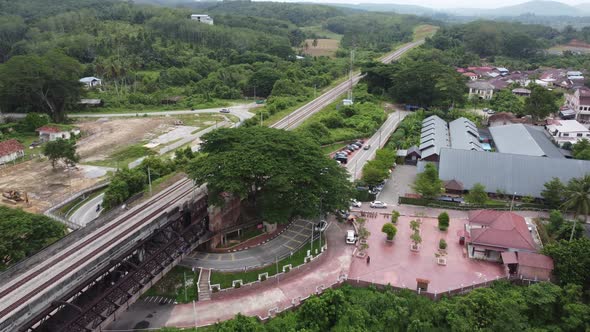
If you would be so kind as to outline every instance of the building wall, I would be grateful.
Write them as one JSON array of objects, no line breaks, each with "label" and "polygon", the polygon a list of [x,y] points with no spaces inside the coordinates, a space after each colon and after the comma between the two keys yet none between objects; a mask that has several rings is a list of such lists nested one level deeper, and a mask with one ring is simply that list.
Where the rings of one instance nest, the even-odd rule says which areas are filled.
[{"label": "building wall", "polygon": [[519,265],[518,270],[518,275],[521,276],[526,279],[539,280],[549,280],[551,276],[551,270],[544,269]]},{"label": "building wall", "polygon": [[[223,207],[215,207],[211,206],[209,212],[209,230],[213,233],[218,233],[224,229],[238,225],[240,220],[239,218],[241,210],[240,198],[234,198],[232,199],[227,199]],[[223,234],[219,233],[214,236],[209,243],[211,248],[215,248],[221,241]]]},{"label": "building wall", "polygon": [[20,150],[22,151],[12,153],[12,154],[7,155],[3,156],[0,157],[0,164],[4,164],[12,161],[20,157],[23,157],[24,155],[24,151]]}]

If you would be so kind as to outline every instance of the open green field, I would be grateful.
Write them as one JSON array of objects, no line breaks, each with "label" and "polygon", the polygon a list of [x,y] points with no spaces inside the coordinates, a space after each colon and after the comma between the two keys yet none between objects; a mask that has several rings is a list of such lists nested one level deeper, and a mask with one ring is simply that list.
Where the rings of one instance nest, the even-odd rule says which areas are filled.
[{"label": "open green field", "polygon": [[433,36],[438,30],[439,28],[440,27],[436,26],[426,24],[424,25],[420,25],[414,28],[414,40],[418,40]]}]

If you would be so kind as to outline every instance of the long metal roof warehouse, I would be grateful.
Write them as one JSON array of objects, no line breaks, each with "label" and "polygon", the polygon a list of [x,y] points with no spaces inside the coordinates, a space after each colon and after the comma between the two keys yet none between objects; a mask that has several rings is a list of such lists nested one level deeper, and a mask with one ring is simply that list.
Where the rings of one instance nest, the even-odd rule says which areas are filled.
[{"label": "long metal roof warehouse", "polygon": [[483,183],[487,192],[494,193],[499,190],[510,194],[515,193],[519,196],[528,196],[539,197],[544,188],[544,184],[555,177],[559,178],[563,183],[567,183],[570,179],[581,177],[590,172],[590,161],[559,158],[551,158],[513,154],[484,152],[458,149],[442,148],[439,165],[439,178],[444,181],[456,180],[462,183],[465,189],[471,189],[475,183]]}]

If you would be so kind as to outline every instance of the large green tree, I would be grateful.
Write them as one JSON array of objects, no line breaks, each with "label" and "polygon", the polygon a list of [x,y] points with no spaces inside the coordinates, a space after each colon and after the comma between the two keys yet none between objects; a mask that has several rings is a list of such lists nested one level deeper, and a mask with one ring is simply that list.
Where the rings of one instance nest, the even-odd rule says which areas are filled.
[{"label": "large green tree", "polygon": [[590,289],[590,240],[587,238],[582,238],[571,241],[567,241],[563,240],[559,242],[549,244],[543,248],[543,253],[553,258],[555,267],[554,272],[559,279],[560,283],[564,285],[569,284],[575,284],[583,286],[586,289]]},{"label": "large green tree", "polygon": [[82,86],[79,82],[82,71],[81,65],[74,59],[69,57],[58,51],[51,51],[42,56],[30,55],[13,57],[5,63],[0,65],[0,107],[5,111],[36,111],[46,113],[56,122],[62,122],[65,118],[65,112],[70,109],[77,103],[82,92]]},{"label": "large green tree", "polygon": [[33,254],[48,245],[54,242],[65,235],[67,229],[64,225],[45,216],[32,214],[19,210],[0,206],[0,270],[4,270],[10,265]]},{"label": "large green tree", "polygon": [[524,113],[530,115],[537,120],[542,119],[555,112],[558,110],[557,103],[556,105],[557,99],[554,93],[541,86],[535,85],[530,87],[531,93],[530,97],[525,100]]},{"label": "large green tree", "polygon": [[417,175],[413,188],[426,199],[432,199],[438,196],[442,192],[443,186],[443,182],[439,179],[438,174],[436,167],[432,164],[428,163],[425,167],[424,171]]},{"label": "large green tree", "polygon": [[466,202],[470,203],[471,204],[477,204],[481,205],[485,203],[488,198],[487,192],[485,190],[485,186],[480,183],[477,183],[473,185],[473,186],[465,197]]},{"label": "large green tree", "polygon": [[575,159],[588,160],[590,160],[590,141],[584,138],[584,139],[580,140],[576,143],[572,145],[572,154]]},{"label": "large green tree", "polygon": [[563,202],[564,189],[565,189],[563,184],[559,178],[555,177],[550,181],[544,184],[545,189],[541,192],[541,196],[542,196],[546,204],[553,208],[559,208]]},{"label": "large green tree", "polygon": [[221,205],[223,201],[223,193],[230,193],[243,200],[249,205],[255,207],[259,215],[266,220],[273,222],[288,222],[293,216],[310,217],[318,216],[320,209],[325,212],[347,207],[352,193],[347,172],[335,162],[324,155],[318,144],[302,134],[262,127],[250,127],[248,128],[222,129],[206,134],[203,138],[202,152],[207,155],[202,158],[196,158],[189,164],[188,173],[198,184],[207,184],[210,200],[214,205]]},{"label": "large green tree", "polygon": [[43,154],[48,157],[51,161],[53,169],[56,165],[59,160],[63,160],[67,164],[75,164],[80,160],[80,156],[76,152],[75,140],[56,139],[58,140],[48,142],[44,145],[43,150]]},{"label": "large green tree", "polygon": [[512,93],[509,89],[503,89],[494,94],[491,103],[491,105],[496,112],[509,112],[517,114],[522,115],[524,111],[524,104],[522,100],[517,96]]}]

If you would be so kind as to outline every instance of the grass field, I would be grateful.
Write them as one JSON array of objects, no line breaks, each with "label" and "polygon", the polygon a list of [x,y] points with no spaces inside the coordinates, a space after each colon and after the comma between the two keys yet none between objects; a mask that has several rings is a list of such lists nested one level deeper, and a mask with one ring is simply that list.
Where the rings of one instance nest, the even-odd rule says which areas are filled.
[{"label": "grass field", "polygon": [[[85,110],[77,112],[71,112],[71,114],[102,114],[125,113],[137,113],[139,114],[169,111],[184,110],[190,110],[191,108],[180,103],[175,105],[151,105],[147,106],[143,105],[136,105],[124,107],[103,107],[90,110]],[[253,100],[241,99],[235,100],[216,100],[206,103],[192,105],[194,110],[204,109],[226,107],[230,107],[235,105],[253,103]]]},{"label": "grass field", "polygon": [[301,30],[308,33],[313,34],[315,34],[318,38],[327,39],[332,39],[340,41],[343,35],[332,32],[323,28],[324,27],[318,26],[309,26],[307,27],[302,27]]},{"label": "grass field", "polygon": [[170,271],[159,281],[150,288],[147,292],[142,295],[142,299],[149,296],[161,296],[169,299],[173,299],[179,303],[188,303],[198,299],[197,288],[197,283],[199,276],[199,269],[192,273],[192,270],[184,267],[176,266]]},{"label": "grass field", "polygon": [[317,45],[313,47],[313,39],[308,39],[303,43],[308,46],[303,48],[303,53],[312,56],[322,56],[331,57],[335,56],[340,44],[339,40],[335,39],[317,39]]},{"label": "grass field", "polygon": [[112,167],[117,168],[126,167],[130,163],[142,157],[150,156],[156,153],[152,150],[143,146],[146,143],[137,143],[118,150],[106,159],[89,162],[87,164],[99,166]]},{"label": "grass field", "polygon": [[435,34],[439,27],[431,25],[425,24],[426,25],[421,25],[416,27],[414,30],[414,40],[425,39],[423,38],[429,37]]}]

